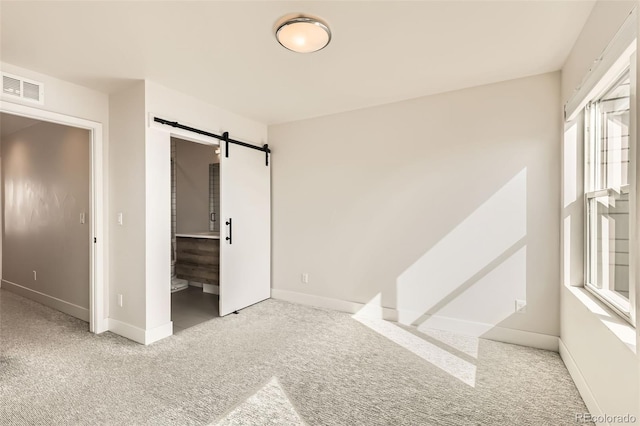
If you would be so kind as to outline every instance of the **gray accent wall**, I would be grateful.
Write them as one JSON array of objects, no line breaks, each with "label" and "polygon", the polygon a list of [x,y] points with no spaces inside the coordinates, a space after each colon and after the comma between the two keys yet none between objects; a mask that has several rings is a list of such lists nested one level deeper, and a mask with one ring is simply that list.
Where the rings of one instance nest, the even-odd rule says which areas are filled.
[{"label": "gray accent wall", "polygon": [[[41,122],[3,138],[1,163],[2,203],[2,236],[3,246],[2,269],[2,288],[17,292],[87,321],[89,316],[90,262],[90,131],[51,123]],[[85,221],[81,224],[81,214],[85,214]]]},{"label": "gray accent wall", "polygon": [[218,161],[214,146],[201,144],[174,138],[172,138],[176,145],[176,233],[207,232],[209,228],[210,189],[209,184],[209,165]]}]

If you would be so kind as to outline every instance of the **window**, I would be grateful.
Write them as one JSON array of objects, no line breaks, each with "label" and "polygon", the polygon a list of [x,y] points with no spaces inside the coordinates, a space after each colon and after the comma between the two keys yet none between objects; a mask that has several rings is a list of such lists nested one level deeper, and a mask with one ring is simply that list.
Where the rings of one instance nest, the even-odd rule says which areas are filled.
[{"label": "window", "polygon": [[586,226],[586,287],[621,314],[631,321],[630,288],[632,291],[630,271],[630,169],[630,102],[631,96],[629,67],[610,84],[603,94],[589,102],[585,108],[585,195],[587,215]]}]

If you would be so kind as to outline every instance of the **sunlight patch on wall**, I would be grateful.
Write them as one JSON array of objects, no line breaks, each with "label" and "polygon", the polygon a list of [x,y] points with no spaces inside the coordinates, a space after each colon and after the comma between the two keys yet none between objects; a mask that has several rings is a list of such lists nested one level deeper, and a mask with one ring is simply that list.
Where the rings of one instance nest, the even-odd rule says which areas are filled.
[{"label": "sunlight patch on wall", "polygon": [[571,285],[571,214],[570,216],[565,217],[563,223],[563,271],[564,285]]},{"label": "sunlight patch on wall", "polygon": [[[525,246],[507,258],[503,260],[494,268],[468,288],[459,294],[437,312],[437,316],[484,324],[491,326],[497,324],[514,313],[515,309],[515,300],[526,300],[526,268],[527,250]],[[421,325],[420,330],[435,326],[438,320],[431,315]]]},{"label": "sunlight patch on wall", "polygon": [[568,287],[567,290],[571,292],[579,301],[587,309],[596,317],[621,341],[635,353],[637,341],[636,330],[630,325],[616,315],[606,309],[590,295],[586,289],[577,287]]},{"label": "sunlight patch on wall", "polygon": [[565,131],[564,138],[563,173],[563,205],[565,208],[577,200],[578,166],[578,140],[577,123],[573,122]]},{"label": "sunlight patch on wall", "polygon": [[637,337],[634,329],[628,325],[617,322],[611,321],[613,320],[602,319],[603,324],[608,328],[623,342],[631,349],[635,352],[636,350],[636,341]]},{"label": "sunlight patch on wall", "polygon": [[490,274],[493,269],[499,269],[509,292],[505,297],[497,296],[501,304],[497,315],[493,315],[497,308],[495,301],[496,295],[494,290],[487,294],[475,292],[479,299],[474,300],[474,316],[466,315],[467,306],[457,305],[462,311],[449,313],[455,317],[462,315],[473,321],[495,321],[504,317],[507,307],[512,314],[514,310],[513,290],[520,295],[526,286],[526,263],[522,259],[526,251],[516,256],[516,265],[509,263],[503,268],[499,268],[500,264],[508,261],[524,246],[527,228],[527,171],[525,167],[447,235],[398,277],[396,282],[397,296],[398,321],[403,324],[412,324],[423,315],[431,315],[452,302],[459,294],[470,290],[460,287],[473,286]]}]

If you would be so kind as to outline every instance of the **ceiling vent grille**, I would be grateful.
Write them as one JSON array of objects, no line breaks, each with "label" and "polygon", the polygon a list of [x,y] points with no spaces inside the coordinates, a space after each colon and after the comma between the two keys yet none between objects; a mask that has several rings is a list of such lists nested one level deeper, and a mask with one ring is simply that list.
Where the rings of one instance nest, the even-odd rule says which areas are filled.
[{"label": "ceiling vent grille", "polygon": [[40,104],[44,104],[44,87],[43,83],[25,79],[21,77],[10,74],[2,73],[2,95],[5,95],[33,102]]}]

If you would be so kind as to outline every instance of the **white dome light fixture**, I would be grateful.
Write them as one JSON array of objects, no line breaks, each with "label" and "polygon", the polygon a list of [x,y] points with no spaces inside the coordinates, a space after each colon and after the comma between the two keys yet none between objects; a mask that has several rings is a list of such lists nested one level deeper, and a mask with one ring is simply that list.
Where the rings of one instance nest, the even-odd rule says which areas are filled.
[{"label": "white dome light fixture", "polygon": [[331,39],[331,31],[326,23],[317,18],[306,16],[296,16],[294,17],[284,18],[277,26],[275,33],[276,38],[281,45],[289,50],[300,53],[311,53],[322,49],[327,46]]}]

